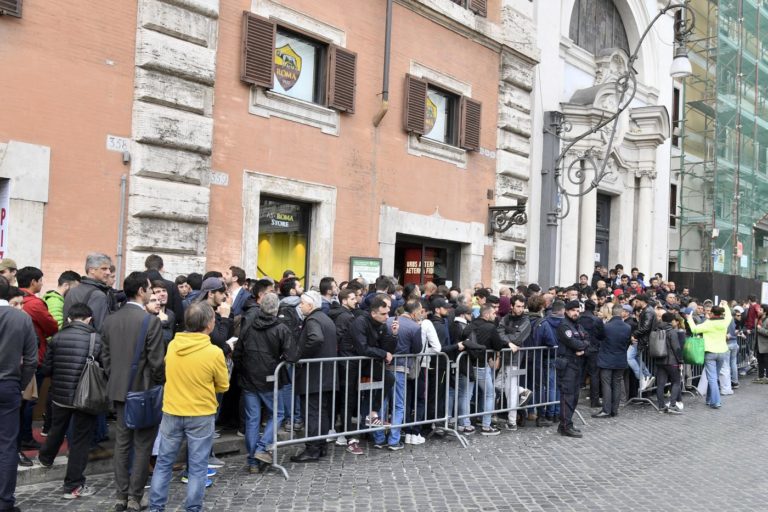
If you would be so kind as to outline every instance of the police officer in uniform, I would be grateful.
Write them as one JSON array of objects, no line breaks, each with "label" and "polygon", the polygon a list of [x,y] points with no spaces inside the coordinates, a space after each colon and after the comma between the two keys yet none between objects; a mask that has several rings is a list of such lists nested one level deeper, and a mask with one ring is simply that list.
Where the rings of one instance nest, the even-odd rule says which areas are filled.
[{"label": "police officer in uniform", "polygon": [[584,364],[584,354],[589,345],[588,336],[585,330],[577,323],[580,312],[580,303],[576,300],[571,300],[565,304],[565,318],[556,331],[558,346],[556,365],[561,404],[560,409],[561,417],[558,432],[564,436],[582,438],[582,433],[573,426],[572,416],[577,405],[579,393],[579,380]]}]

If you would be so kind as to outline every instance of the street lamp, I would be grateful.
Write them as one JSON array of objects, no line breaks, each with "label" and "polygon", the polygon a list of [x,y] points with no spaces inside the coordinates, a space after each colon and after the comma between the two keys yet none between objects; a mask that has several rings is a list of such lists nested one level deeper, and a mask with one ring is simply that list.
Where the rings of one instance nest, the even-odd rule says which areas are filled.
[{"label": "street lamp", "polygon": [[[634,99],[637,89],[637,72],[634,68],[642,45],[655,23],[670,11],[678,10],[674,25],[675,53],[670,73],[673,78],[683,78],[690,75],[692,71],[686,48],[688,37],[693,31],[695,23],[694,13],[686,0],[682,4],[668,0],[644,30],[628,60],[626,70],[617,77],[615,85],[618,98],[616,111],[603,118],[593,127],[573,138],[566,138],[562,135],[570,131],[571,125],[559,111],[544,112],[543,160],[541,174],[541,204],[539,282],[554,283],[556,278],[556,258],[559,221],[567,217],[570,212],[570,200],[586,195],[598,188],[601,182],[611,171],[607,167],[622,113],[628,108]],[[578,152],[574,148],[581,140],[604,130],[609,132],[604,150],[591,147]],[[565,159],[574,153],[576,157],[568,166],[564,165]],[[573,191],[567,189],[565,179],[575,186]],[[560,150],[562,142],[566,142],[565,147]]]},{"label": "street lamp", "polygon": [[[633,67],[638,57],[643,42],[656,22],[668,12],[677,9],[684,10],[690,15],[687,17],[679,16],[675,22],[675,52],[670,74],[674,78],[684,78],[693,73],[686,46],[688,37],[694,29],[695,19],[693,10],[685,3],[673,3],[669,0],[666,6],[660,9],[640,37],[633,52],[628,59],[626,71],[616,79],[616,88],[619,96],[616,111],[589,130],[573,138],[569,138],[567,144],[555,159],[554,174],[557,189],[562,205],[557,207],[556,219],[565,219],[570,211],[570,199],[583,196],[597,188],[604,177],[609,174],[610,170],[606,171],[610,153],[613,145],[621,114],[628,108],[634,99],[637,89],[637,72]],[[604,152],[598,152],[593,148],[589,148],[579,154],[567,168],[563,169],[562,163],[575,145],[587,137],[610,125],[610,134]],[[590,171],[594,171],[594,177],[587,187],[581,189],[577,192],[567,190],[562,178],[567,177],[570,182],[579,186],[584,184]],[[562,139],[559,133],[569,131],[569,126],[566,120],[557,132],[558,139]]]}]

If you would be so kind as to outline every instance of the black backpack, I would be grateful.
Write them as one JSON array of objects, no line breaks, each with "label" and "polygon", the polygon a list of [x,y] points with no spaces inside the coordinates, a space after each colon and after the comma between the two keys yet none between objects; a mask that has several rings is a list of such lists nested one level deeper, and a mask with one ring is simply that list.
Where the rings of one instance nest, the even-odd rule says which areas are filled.
[{"label": "black backpack", "polygon": [[298,341],[301,330],[302,322],[296,309],[296,305],[282,304],[279,307],[277,315],[278,322],[285,324],[290,330],[295,339]]}]

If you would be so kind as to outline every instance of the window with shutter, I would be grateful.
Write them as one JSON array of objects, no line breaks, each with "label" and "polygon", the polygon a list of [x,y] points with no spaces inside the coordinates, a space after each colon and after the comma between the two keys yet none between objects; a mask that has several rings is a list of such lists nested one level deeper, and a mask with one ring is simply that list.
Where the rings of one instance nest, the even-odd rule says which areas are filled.
[{"label": "window with shutter", "polygon": [[481,102],[467,97],[462,97],[460,110],[459,145],[463,149],[476,151],[480,149],[481,106]]},{"label": "window with shutter", "polygon": [[275,50],[276,28],[275,24],[268,20],[247,12],[243,13],[243,29],[242,60],[241,80],[254,85],[272,88],[274,83],[275,65]]},{"label": "window with shutter", "polygon": [[425,133],[426,108],[427,94],[427,82],[411,75],[407,73],[406,78],[405,92],[404,125],[406,131],[421,135]]},{"label": "window with shutter", "polygon": [[468,0],[468,5],[469,9],[478,15],[483,17],[487,16],[487,0]]},{"label": "window with shutter", "polygon": [[0,0],[0,15],[8,15],[17,17],[21,18],[22,6],[22,0]]},{"label": "window with shutter", "polygon": [[354,107],[356,80],[356,61],[357,57],[356,53],[346,50],[335,45],[330,45],[329,52],[327,106],[349,113],[354,113]]}]

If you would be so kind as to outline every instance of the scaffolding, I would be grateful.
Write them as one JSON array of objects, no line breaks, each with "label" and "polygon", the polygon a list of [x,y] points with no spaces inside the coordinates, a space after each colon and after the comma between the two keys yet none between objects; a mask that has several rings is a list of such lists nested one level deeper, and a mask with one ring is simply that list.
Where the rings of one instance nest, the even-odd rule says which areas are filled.
[{"label": "scaffolding", "polygon": [[689,3],[696,15],[696,26],[688,45],[694,74],[684,81],[681,93],[679,117],[673,120],[679,155],[673,155],[673,170],[676,174],[679,197],[676,214],[677,244],[672,244],[670,257],[678,271],[713,272],[763,279],[768,275],[768,120],[768,0],[694,0]]}]

